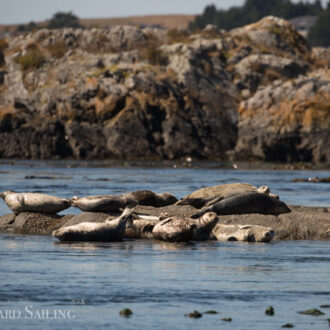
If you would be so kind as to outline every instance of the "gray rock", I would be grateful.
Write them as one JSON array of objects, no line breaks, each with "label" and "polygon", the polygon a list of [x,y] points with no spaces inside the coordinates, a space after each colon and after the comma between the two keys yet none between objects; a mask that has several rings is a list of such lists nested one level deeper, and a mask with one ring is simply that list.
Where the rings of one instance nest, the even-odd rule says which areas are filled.
[{"label": "gray rock", "polygon": [[15,220],[13,224],[15,233],[23,234],[40,235],[51,235],[52,231],[59,228],[67,221],[73,216],[71,215],[67,215],[63,216],[57,215],[49,215],[38,213],[31,213],[23,212],[16,216]]},{"label": "gray rock", "polygon": [[4,232],[5,231],[11,231],[13,228],[13,224],[15,220],[15,214],[11,213],[10,214],[6,214],[0,217],[0,231]]},{"label": "gray rock", "polygon": [[73,216],[62,226],[65,227],[78,224],[84,222],[105,222],[106,219],[110,217],[115,219],[115,215],[114,217],[112,213],[111,217],[109,214],[100,212],[83,212],[79,214]]}]

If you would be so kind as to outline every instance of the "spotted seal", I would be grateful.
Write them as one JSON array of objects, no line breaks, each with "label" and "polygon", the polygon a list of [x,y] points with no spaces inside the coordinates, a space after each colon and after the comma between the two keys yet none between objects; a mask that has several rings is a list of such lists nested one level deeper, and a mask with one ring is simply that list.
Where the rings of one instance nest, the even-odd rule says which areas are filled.
[{"label": "spotted seal", "polygon": [[163,220],[157,223],[154,227],[152,231],[154,238],[165,241],[172,242],[184,242],[194,240],[205,240],[209,238],[211,232],[218,220],[217,215],[213,212],[209,212],[204,214],[200,219],[196,220],[189,218],[171,217]]},{"label": "spotted seal", "polygon": [[197,208],[200,208],[204,206],[213,204],[224,199],[245,193],[253,192],[257,192],[266,194],[270,194],[273,198],[278,198],[278,196],[271,194],[268,186],[262,186],[258,188],[250,184],[244,183],[233,183],[229,184],[225,184],[213,186],[202,188],[184,197],[179,202],[178,200],[177,205],[191,205]]},{"label": "spotted seal", "polygon": [[53,232],[51,236],[55,237],[61,241],[100,241],[105,242],[120,241],[123,239],[125,231],[127,221],[133,210],[133,208],[126,207],[124,211],[121,216],[115,219],[110,218],[103,223],[85,222],[67,227],[63,227]]},{"label": "spotted seal", "polygon": [[193,218],[197,218],[201,216],[207,212],[214,212],[219,215],[240,214],[254,213],[267,214],[279,214],[292,212],[291,211],[288,206],[283,202],[275,198],[269,196],[265,194],[261,194],[256,192],[241,194],[233,197],[227,198],[223,200],[212,205],[203,207],[200,211],[191,216]]},{"label": "spotted seal", "polygon": [[71,205],[78,208],[83,211],[88,212],[111,212],[109,213],[117,212],[121,209],[123,209],[128,206],[129,207],[134,207],[139,203],[135,200],[126,195],[103,195],[101,196],[90,196],[79,198],[75,196],[71,198]]},{"label": "spotted seal", "polygon": [[6,190],[0,194],[0,196],[5,202],[12,211],[17,214],[24,212],[34,212],[48,214],[54,214],[66,209],[70,207],[70,200],[46,194],[39,193],[23,192],[19,193],[11,190]]},{"label": "spotted seal", "polygon": [[218,223],[214,228],[212,232],[218,241],[238,241],[261,242],[268,242],[272,240],[275,234],[273,228],[256,225],[234,225],[220,224]]}]

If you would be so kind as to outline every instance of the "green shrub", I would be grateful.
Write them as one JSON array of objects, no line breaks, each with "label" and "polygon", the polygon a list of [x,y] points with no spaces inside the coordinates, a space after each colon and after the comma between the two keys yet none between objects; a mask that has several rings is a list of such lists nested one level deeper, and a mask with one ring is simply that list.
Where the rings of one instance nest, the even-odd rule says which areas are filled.
[{"label": "green shrub", "polygon": [[26,54],[18,57],[17,61],[21,66],[22,70],[26,71],[25,70],[38,68],[45,62],[45,58],[42,52],[37,48],[33,48],[33,49],[28,50]]}]

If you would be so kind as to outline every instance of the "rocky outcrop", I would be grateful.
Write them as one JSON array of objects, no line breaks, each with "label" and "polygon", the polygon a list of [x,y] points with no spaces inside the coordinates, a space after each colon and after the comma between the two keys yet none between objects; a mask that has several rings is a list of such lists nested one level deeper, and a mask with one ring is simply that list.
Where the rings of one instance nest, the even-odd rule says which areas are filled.
[{"label": "rocky outcrop", "polygon": [[235,150],[235,158],[246,158],[246,154],[253,159],[264,159],[268,161],[279,161],[288,162],[297,161],[310,162],[314,161],[326,163],[330,163],[330,150],[327,141],[330,141],[330,76],[328,71],[328,76],[323,72],[314,72],[309,75],[285,82],[279,80],[266,87],[260,87],[252,97],[241,102],[239,109],[240,116],[238,141]]},{"label": "rocky outcrop", "polygon": [[275,161],[306,161],[329,162],[328,134],[325,129],[330,111],[327,105],[329,78],[326,59],[329,53],[320,50],[312,52],[306,42],[287,21],[268,16],[259,22],[228,32],[217,30],[213,25],[198,33],[173,30],[142,29],[130,26],[117,26],[106,29],[76,29],[42,30],[6,40],[0,50],[0,157],[45,159],[54,158],[100,159],[178,159],[188,157],[195,159],[261,159]]}]

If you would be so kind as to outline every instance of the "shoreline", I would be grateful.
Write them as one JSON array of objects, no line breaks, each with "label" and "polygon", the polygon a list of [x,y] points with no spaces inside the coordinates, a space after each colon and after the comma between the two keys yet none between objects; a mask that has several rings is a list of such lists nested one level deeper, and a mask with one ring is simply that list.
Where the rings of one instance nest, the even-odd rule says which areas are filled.
[{"label": "shoreline", "polygon": [[122,167],[146,167],[151,168],[155,167],[160,168],[191,168],[222,169],[245,170],[280,170],[287,171],[296,170],[301,171],[305,170],[316,171],[330,171],[330,164],[297,163],[282,163],[259,161],[232,161],[192,160],[189,156],[185,159],[167,160],[117,160],[113,159],[93,160],[61,159],[47,159],[43,160],[35,159],[0,159],[0,166],[7,165],[14,166],[24,164],[33,167],[35,163],[56,163],[57,166],[62,164],[65,167],[71,168],[92,166],[101,168]]}]

